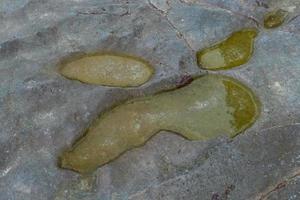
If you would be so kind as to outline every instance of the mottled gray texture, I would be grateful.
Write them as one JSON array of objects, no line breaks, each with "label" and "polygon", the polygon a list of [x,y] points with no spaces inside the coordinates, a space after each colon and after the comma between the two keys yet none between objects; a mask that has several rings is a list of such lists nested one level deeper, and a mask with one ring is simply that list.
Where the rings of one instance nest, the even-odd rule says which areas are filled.
[{"label": "mottled gray texture", "polygon": [[[190,200],[299,199],[300,147],[300,17],[296,17],[300,12],[299,1],[264,0],[146,0],[140,1],[128,0],[1,0],[0,5],[0,175],[0,200],[43,200],[47,199],[94,200],[117,200],[122,199],[169,200],[186,199]],[[191,142],[171,133],[161,133],[154,137],[143,147],[127,152],[116,160],[100,168],[92,175],[83,177],[73,172],[57,168],[57,156],[79,137],[100,112],[126,99],[146,94],[152,94],[163,89],[175,87],[185,75],[200,75],[206,72],[198,68],[195,62],[195,51],[208,46],[224,38],[229,34],[244,27],[257,27],[260,31],[255,44],[255,51],[252,59],[247,64],[229,71],[216,72],[233,76],[249,85],[260,98],[263,105],[261,116],[254,126],[234,139],[220,138],[204,142],[200,141]],[[123,89],[88,85],[75,81],[68,80],[59,75],[55,66],[61,59],[78,53],[100,51],[104,50],[123,52],[139,56],[150,61],[156,70],[154,78],[143,86],[135,89]],[[290,12],[288,20],[284,25],[276,29],[266,30],[262,27],[263,14],[270,10],[282,7]]]},{"label": "mottled gray texture", "polygon": [[299,199],[300,195],[300,181],[299,176],[297,176],[290,179],[284,180],[284,181],[280,183],[274,188],[268,194],[266,198],[268,200],[280,200],[284,199],[291,200],[295,200]]}]

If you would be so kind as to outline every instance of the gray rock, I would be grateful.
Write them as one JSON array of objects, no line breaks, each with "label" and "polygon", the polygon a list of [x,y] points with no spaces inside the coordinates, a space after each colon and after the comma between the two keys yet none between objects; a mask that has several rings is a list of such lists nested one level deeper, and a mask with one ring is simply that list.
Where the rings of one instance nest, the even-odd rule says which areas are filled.
[{"label": "gray rock", "polygon": [[277,200],[286,199],[290,200],[299,199],[300,195],[300,187],[299,176],[294,176],[294,177],[287,179],[277,185],[269,191],[266,196],[266,199],[271,200]]},{"label": "gray rock", "polygon": [[[85,199],[89,200],[150,199],[228,200],[253,199],[299,199],[300,149],[300,43],[300,9],[299,1],[261,0],[228,1],[218,0],[151,0],[147,1],[121,0],[1,0],[0,5],[0,138],[0,199],[8,200]],[[235,77],[250,86],[260,98],[263,105],[262,114],[256,123],[243,134],[235,138],[218,138],[208,141],[188,141],[171,133],[160,133],[152,139],[143,147],[129,151],[114,161],[100,168],[92,175],[84,176],[57,167],[57,156],[79,137],[99,113],[116,103],[142,95],[152,94],[161,90],[174,87],[185,75],[199,75],[207,72],[198,68],[195,61],[195,51],[211,45],[243,27],[257,27],[260,31],[255,44],[255,51],[253,57],[247,64],[229,71],[216,72]],[[89,85],[65,79],[57,73],[56,65],[61,59],[83,52],[104,51],[102,50],[124,52],[142,57],[150,61],[156,70],[154,78],[142,87],[134,89],[124,89]],[[290,11],[289,19],[284,25],[276,29],[268,30],[262,29],[262,16],[268,11],[280,7]]]}]

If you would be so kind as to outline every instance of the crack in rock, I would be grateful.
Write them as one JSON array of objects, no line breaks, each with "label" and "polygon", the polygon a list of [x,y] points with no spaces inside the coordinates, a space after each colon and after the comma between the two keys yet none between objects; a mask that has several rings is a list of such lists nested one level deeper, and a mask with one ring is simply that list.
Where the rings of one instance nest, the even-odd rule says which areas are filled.
[{"label": "crack in rock", "polygon": [[200,2],[196,0],[180,0],[181,3],[184,3],[190,5],[194,4],[199,6],[201,7],[205,7],[215,9],[220,9],[230,13],[234,15],[241,16],[249,19],[255,23],[257,27],[261,27],[260,26],[259,20],[254,17],[255,16],[247,15],[243,14],[232,10],[223,6],[217,5],[204,1],[200,1]]},{"label": "crack in rock", "polygon": [[300,168],[298,169],[291,175],[286,178],[285,178],[277,184],[276,185],[271,187],[271,189],[270,189],[266,192],[260,195],[261,196],[256,199],[259,200],[267,200],[273,193],[283,189],[284,188],[291,182],[300,176]]},{"label": "crack in rock", "polygon": [[161,7],[159,6],[159,2],[161,2],[161,0],[147,0],[150,6],[162,13],[165,14],[163,13],[168,13],[169,9],[170,9],[170,5],[169,0],[165,0],[162,2],[165,2],[165,5],[161,5]]},{"label": "crack in rock", "polygon": [[[171,7],[166,11],[164,11],[156,7],[151,1],[152,0],[148,0],[148,2],[150,6],[150,7],[159,12],[162,17],[163,17],[172,28],[175,32],[177,37],[181,40],[183,40],[187,47],[193,52],[197,51],[196,50],[192,48],[192,46],[185,37],[183,33],[179,30],[177,28],[171,21],[168,17],[168,12],[171,8]],[[169,3],[168,4],[167,2],[168,6],[170,6]]]}]

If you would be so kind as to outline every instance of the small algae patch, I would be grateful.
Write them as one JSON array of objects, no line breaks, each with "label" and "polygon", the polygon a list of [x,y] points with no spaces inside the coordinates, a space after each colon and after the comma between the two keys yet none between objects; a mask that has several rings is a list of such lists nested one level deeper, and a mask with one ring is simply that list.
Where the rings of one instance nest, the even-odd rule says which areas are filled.
[{"label": "small algae patch", "polygon": [[108,54],[97,54],[87,55],[83,57],[75,59],[75,60],[63,63],[60,68],[60,73],[67,78],[72,79],[78,80],[85,83],[101,85],[119,87],[133,87],[142,85],[150,79],[154,71],[151,65],[142,59],[130,56],[115,54]]},{"label": "small algae patch", "polygon": [[288,12],[284,10],[280,9],[278,9],[273,11],[272,11],[266,14],[264,18],[264,27],[269,29],[278,27],[283,24],[286,18],[287,18]]},{"label": "small algae patch", "polygon": [[250,29],[245,29],[232,33],[228,38],[221,42],[203,50],[198,51],[196,57],[197,55],[197,60],[199,67],[210,70],[219,70],[228,69],[239,66],[246,63],[251,57],[253,52],[254,40],[257,35],[257,29],[248,28]]},{"label": "small algae patch", "polygon": [[251,90],[240,82],[227,76],[215,75],[206,75],[195,79],[188,85],[172,90],[162,92],[158,94],[129,101],[115,107],[101,115],[87,131],[85,135],[76,143],[71,150],[64,152],[60,158],[60,166],[83,173],[90,172],[116,158],[126,151],[133,148],[143,145],[146,141],[161,130],[168,130],[177,133],[190,140],[205,140],[216,137],[223,134],[232,137],[240,133],[250,126],[258,117],[260,110],[259,102]]}]

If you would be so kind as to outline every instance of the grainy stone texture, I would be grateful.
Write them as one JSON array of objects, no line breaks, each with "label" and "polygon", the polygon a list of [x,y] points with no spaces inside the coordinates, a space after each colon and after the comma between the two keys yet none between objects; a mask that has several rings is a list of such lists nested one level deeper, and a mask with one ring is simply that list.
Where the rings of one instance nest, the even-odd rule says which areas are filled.
[{"label": "grainy stone texture", "polygon": [[[300,6],[298,0],[242,0],[148,0],[63,0],[1,0],[0,5],[0,175],[0,200],[15,200],[76,199],[99,200],[151,199],[174,200],[184,199],[194,200],[289,199],[299,199],[300,149],[300,19]],[[208,46],[224,38],[232,32],[245,27],[257,27],[260,31],[255,44],[254,57],[246,64],[233,70],[214,72],[233,76],[249,85],[261,99],[263,105],[262,114],[257,123],[243,134],[233,139],[221,138],[204,142],[192,142],[170,133],[161,133],[154,137],[143,147],[127,152],[116,160],[100,168],[93,175],[83,176],[57,167],[57,157],[63,149],[71,145],[77,139],[100,112],[126,99],[146,94],[152,94],[163,89],[175,87],[186,76],[207,73],[198,68],[195,62],[195,51]],[[59,75],[55,66],[61,59],[82,52],[92,52],[100,50],[117,51],[140,56],[150,61],[156,70],[154,78],[143,86],[135,89],[124,89],[89,85],[66,79]],[[290,13],[288,21],[278,29],[266,30],[262,28],[263,14],[277,7],[287,9]]]}]

